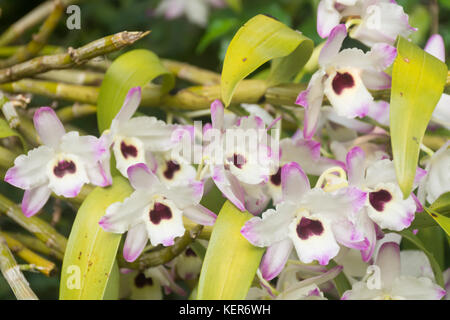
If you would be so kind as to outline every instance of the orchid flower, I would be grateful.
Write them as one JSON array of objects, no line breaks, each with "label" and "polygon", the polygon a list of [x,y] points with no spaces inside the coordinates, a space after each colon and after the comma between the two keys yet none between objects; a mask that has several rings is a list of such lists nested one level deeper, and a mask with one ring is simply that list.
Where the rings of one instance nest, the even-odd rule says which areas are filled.
[{"label": "orchid flower", "polygon": [[319,56],[319,70],[314,73],[306,90],[301,92],[297,98],[296,104],[302,105],[305,109],[304,130],[304,137],[309,140],[315,133],[324,95],[328,98],[337,115],[348,118],[363,117],[369,114],[371,108],[378,108],[371,94],[367,89],[378,90],[389,88],[391,84],[391,77],[383,71],[394,61],[397,53],[395,48],[387,44],[379,43],[375,44],[369,52],[365,53],[361,50],[355,48],[339,51],[347,33],[345,25],[341,24],[333,29]]},{"label": "orchid flower", "polygon": [[392,242],[385,242],[380,249],[375,264],[368,267],[366,276],[359,282],[353,284],[352,289],[345,292],[341,299],[346,300],[371,299],[400,300],[408,299],[419,300],[440,300],[447,292],[427,277],[421,277],[406,275],[401,272],[403,262],[401,260],[399,244]]},{"label": "orchid flower", "polygon": [[164,185],[149,169],[146,165],[141,163],[131,166],[127,172],[131,184],[135,190],[131,195],[122,202],[115,202],[107,208],[106,213],[99,222],[100,226],[107,231],[117,233],[128,232],[124,247],[124,258],[130,262],[136,260],[143,250],[149,239],[153,246],[160,244],[170,246],[174,244],[174,239],[183,235],[185,231],[183,224],[183,215],[195,222],[204,225],[213,225],[217,216],[199,204],[203,194],[203,183],[198,181],[191,181],[190,184],[171,187]]},{"label": "orchid flower", "polygon": [[346,246],[361,249],[367,247],[367,242],[359,233],[357,229],[358,218],[356,215],[366,202],[366,193],[354,188],[342,188],[334,192],[327,192],[319,188],[311,189],[308,178],[298,164],[294,162],[283,166],[281,173],[281,179],[283,194],[283,201],[277,205],[275,210],[271,208],[262,214],[262,218],[254,217],[247,222],[241,230],[241,234],[252,244],[259,247],[268,247],[260,266],[264,278],[270,280],[279,274],[283,268],[294,246],[298,257],[304,263],[309,263],[316,260],[322,265],[327,265],[330,260],[338,254],[340,248],[338,243]]},{"label": "orchid flower", "polygon": [[149,268],[143,271],[136,271],[129,269],[121,269],[122,272],[121,277],[121,296],[124,298],[128,298],[132,300],[162,300],[163,296],[162,288],[164,288],[165,292],[173,291],[182,296],[186,296],[186,292],[178,285],[175,282],[171,274],[166,269],[163,265],[155,267]]},{"label": "orchid flower", "polygon": [[266,185],[267,187],[267,191],[270,195],[274,204],[278,204],[282,199],[281,176],[281,169],[283,165],[292,162],[297,162],[306,174],[315,175],[319,176],[327,169],[338,166],[345,167],[343,162],[321,156],[320,153],[321,143],[316,141],[303,139],[302,132],[298,131],[290,138],[285,138],[280,141],[280,158],[278,171],[273,175],[271,175]]},{"label": "orchid flower", "polygon": [[348,22],[357,22],[353,28],[350,36],[360,41],[370,47],[381,42],[393,45],[398,35],[407,37],[416,30],[409,25],[408,16],[400,5],[391,0],[321,0],[318,7],[317,22],[317,30],[319,35],[323,38],[329,37],[334,27],[338,25],[343,18],[353,19]]},{"label": "orchid flower", "polygon": [[173,266],[176,272],[180,278],[184,280],[188,280],[197,278],[200,273],[202,265],[202,260],[192,249],[188,247],[183,253],[176,257],[173,261]]},{"label": "orchid flower", "polygon": [[[261,288],[255,287],[250,288],[246,299],[285,300],[326,300],[320,288],[326,286],[342,271],[342,266],[336,266],[328,270],[322,266],[321,269],[326,269],[315,273],[314,275],[306,278],[299,278],[299,270],[303,270],[304,266],[296,265],[292,264],[283,269],[283,270],[280,274],[275,288],[272,287],[271,284],[264,279],[260,279]],[[257,273],[260,278],[261,276],[259,269]]]},{"label": "orchid flower", "polygon": [[[154,117],[143,116],[132,118],[138,107],[141,100],[141,87],[133,87],[128,93],[120,110],[111,123],[110,129],[105,131],[101,138],[108,149],[111,145],[112,147],[116,162],[116,166],[123,176],[127,177],[127,168],[138,163],[155,164],[152,152],[164,152],[170,150],[178,141],[174,140],[172,135],[176,128],[174,125],[168,125]],[[153,166],[153,170],[157,169]]]},{"label": "orchid flower", "polygon": [[[357,187],[368,193],[367,204],[366,208],[368,216],[373,221],[381,227],[396,231],[400,231],[410,226],[411,222],[413,221],[418,204],[413,194],[405,200],[397,181],[393,161],[386,159],[376,161],[370,164],[366,162],[364,151],[358,147],[354,147],[347,155],[347,168],[349,185]],[[418,167],[414,184],[415,188],[424,176],[426,171]]]},{"label": "orchid flower", "polygon": [[[434,110],[432,116],[432,120],[450,130],[450,95],[443,93]],[[445,63],[445,47],[443,39],[439,34],[433,34],[428,40],[424,50],[439,59]]]},{"label": "orchid flower", "polygon": [[109,170],[109,153],[100,140],[93,136],[80,136],[77,131],[66,132],[61,122],[54,111],[48,107],[41,107],[35,112],[33,120],[36,131],[43,145],[30,151],[25,155],[18,156],[14,162],[14,166],[5,173],[5,181],[25,191],[22,203],[22,211],[28,217],[37,213],[46,203],[52,192],[59,196],[70,198],[77,196],[84,184],[89,183],[99,186],[107,186],[111,184],[112,180]]},{"label": "orchid flower", "polygon": [[450,191],[450,141],[447,141],[439,150],[434,153],[430,159],[428,159],[425,169],[427,173],[426,175],[419,185],[418,194],[419,199],[423,205],[426,201],[431,204],[438,199],[440,195]]},{"label": "orchid flower", "polygon": [[158,15],[164,15],[166,19],[174,19],[179,17],[185,14],[189,21],[202,27],[206,26],[208,20],[209,12],[209,6],[218,7],[222,7],[226,4],[221,0],[188,0],[190,1],[182,0],[162,0],[155,12]]},{"label": "orchid flower", "polygon": [[278,161],[278,152],[271,146],[272,138],[268,135],[263,120],[257,116],[241,117],[230,123],[229,118],[225,117],[223,104],[217,99],[211,105],[211,113],[212,125],[204,130],[205,141],[211,142],[206,146],[205,161],[209,167],[211,176],[216,185],[225,196],[242,211],[247,210],[253,213],[259,213],[265,206],[269,199],[261,190],[260,185],[266,183],[271,175],[276,173],[276,165]]}]

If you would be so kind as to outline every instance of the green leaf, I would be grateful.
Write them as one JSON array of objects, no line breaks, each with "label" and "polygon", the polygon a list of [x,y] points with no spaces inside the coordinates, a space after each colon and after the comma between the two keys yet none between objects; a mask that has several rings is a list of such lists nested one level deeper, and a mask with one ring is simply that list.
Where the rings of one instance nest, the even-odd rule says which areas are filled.
[{"label": "green leaf", "polygon": [[233,38],[227,50],[222,73],[221,84],[221,89],[222,99],[227,107],[230,103],[234,92],[239,82],[262,65],[270,60],[275,59],[267,85],[275,85],[279,83],[288,81],[297,74],[312,54],[313,46],[313,42],[299,32],[293,30],[282,23],[270,17],[263,15],[257,15],[251,19],[240,28]]},{"label": "green leaf", "polygon": [[251,284],[254,278],[264,251],[264,249],[253,246],[241,235],[240,231],[245,222],[254,216],[246,212],[242,212],[234,206],[231,202],[227,201],[222,208],[215,223],[202,267],[199,282],[197,299],[202,300],[245,299]]},{"label": "green leaf", "polygon": [[121,237],[121,235],[104,231],[98,224],[99,220],[105,213],[108,206],[118,201],[121,201],[131,194],[132,189],[125,178],[118,176],[113,179],[113,183],[111,187],[103,188],[98,187],[91,192],[84,201],[79,209],[72,228],[64,257],[62,269],[60,289],[60,299],[67,300],[80,300],[85,299],[94,300],[103,298],[110,274],[113,280],[112,270]]},{"label": "green leaf", "polygon": [[410,231],[408,230],[404,230],[396,233],[400,234],[400,235],[404,238],[411,242],[413,244],[420,250],[424,252],[427,256],[429,260],[435,276],[436,282],[436,283],[442,287],[444,287],[444,280],[443,276],[442,271],[437,261],[432,253],[428,250],[427,249],[420,239]]},{"label": "green leaf", "polygon": [[443,194],[431,204],[430,209],[438,213],[446,216],[450,215],[450,192],[447,192]]},{"label": "green leaf", "polygon": [[203,52],[213,41],[219,38],[228,33],[231,29],[235,28],[238,22],[237,18],[233,18],[225,17],[227,18],[217,19],[208,25],[205,35],[201,39],[195,51],[199,54]]},{"label": "green leaf", "polygon": [[430,208],[426,208],[425,206],[424,210],[440,225],[442,229],[446,232],[447,236],[450,236],[450,218],[440,214]]},{"label": "green leaf", "polygon": [[28,147],[28,146],[22,135],[21,135],[13,129],[9,127],[8,122],[7,124],[6,120],[0,118],[0,139],[3,138],[14,136],[18,137],[20,140],[22,144],[24,150],[27,151]]},{"label": "green leaf", "polygon": [[119,299],[120,279],[120,273],[118,264],[116,260],[111,271],[109,279],[108,279],[105,291],[103,298],[103,300],[117,300]]},{"label": "green leaf", "polygon": [[420,145],[433,111],[442,94],[447,77],[447,66],[441,61],[407,40],[399,36],[397,43],[398,54],[393,66],[392,86],[390,104],[390,130],[394,163],[398,182],[405,198],[411,193],[418,161]]},{"label": "green leaf", "polygon": [[161,63],[157,55],[148,50],[140,49],[127,52],[114,61],[107,71],[101,85],[98,99],[97,116],[99,131],[101,132],[109,128],[112,120],[120,109],[128,92],[132,87],[139,86],[143,87],[156,78],[162,76],[161,92],[166,93],[173,88],[175,80],[173,74],[168,71]]}]

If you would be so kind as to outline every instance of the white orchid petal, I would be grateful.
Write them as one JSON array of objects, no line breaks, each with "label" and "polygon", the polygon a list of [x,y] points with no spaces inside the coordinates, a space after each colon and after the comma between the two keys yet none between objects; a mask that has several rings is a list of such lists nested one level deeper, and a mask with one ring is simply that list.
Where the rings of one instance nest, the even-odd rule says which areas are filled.
[{"label": "white orchid petal", "polygon": [[288,228],[295,216],[297,207],[293,203],[287,202],[283,202],[276,206],[276,210],[270,209],[264,212],[261,217],[254,217],[245,223],[241,230],[241,234],[251,243],[256,246],[263,247],[269,246],[279,241],[286,239]]},{"label": "white orchid petal", "polygon": [[129,262],[135,261],[140,255],[148,242],[148,237],[146,227],[144,223],[139,223],[129,229],[126,238],[124,245],[123,254],[125,260]]},{"label": "white orchid petal", "polygon": [[[332,61],[339,52],[343,42],[347,35],[346,27],[343,23],[333,28],[330,33],[325,45],[322,49],[319,56],[319,65],[324,66]],[[332,20],[327,23],[334,23]],[[319,24],[319,18],[318,21]]]},{"label": "white orchid petal", "polygon": [[428,40],[425,46],[424,50],[428,53],[434,56],[443,62],[445,62],[445,46],[444,41],[441,35],[437,34],[433,34]]},{"label": "white orchid petal", "polygon": [[323,79],[326,73],[320,69],[313,74],[306,90],[302,91],[298,96],[295,103],[304,107],[305,111],[303,134],[305,139],[310,139],[314,134],[316,130],[320,114],[321,107],[323,102],[324,90]]},{"label": "white orchid petal", "polygon": [[283,269],[290,255],[293,248],[293,244],[291,239],[288,238],[277,242],[269,246],[264,255],[261,262],[260,268],[263,278],[269,281],[276,277]]},{"label": "white orchid petal", "polygon": [[391,296],[395,298],[413,300],[439,300],[446,295],[446,291],[442,288],[434,283],[428,278],[423,277],[421,278],[416,278],[407,276],[403,276],[396,279],[395,280],[392,286],[391,292]]},{"label": "white orchid petal", "polygon": [[305,194],[310,190],[310,186],[308,178],[299,165],[295,162],[291,162],[283,166],[281,172],[281,179],[283,195],[283,199],[286,201],[290,201],[294,203],[298,203],[304,194]]},{"label": "white orchid petal", "polygon": [[213,180],[218,188],[239,210],[244,211],[246,210],[244,205],[245,201],[245,195],[244,190],[237,179],[223,168],[221,165],[212,167],[211,175]]},{"label": "white orchid petal", "polygon": [[131,118],[136,111],[140,103],[141,99],[141,88],[139,87],[132,87],[128,92],[126,96],[123,104],[120,110],[117,114],[114,119],[118,121],[120,123],[124,123],[131,119]]},{"label": "white orchid petal", "polygon": [[161,185],[158,179],[150,170],[144,163],[139,163],[129,167],[127,171],[127,175],[129,178],[129,180],[134,189],[138,190],[142,190],[150,193]]},{"label": "white orchid petal", "polygon": [[14,186],[23,189],[28,189],[37,187],[48,182],[48,178],[44,169],[48,162],[50,162],[54,155],[54,151],[50,148],[46,146],[41,146],[28,152],[28,155],[21,155],[16,158],[14,162],[14,166],[6,172],[4,180]]},{"label": "white orchid petal", "polygon": [[386,242],[380,247],[375,264],[380,268],[381,273],[381,277],[382,287],[390,289],[393,284],[395,279],[399,277],[401,272],[400,248],[398,244],[394,242]]},{"label": "white orchid petal", "polygon": [[39,137],[44,144],[56,150],[59,146],[60,140],[66,132],[63,125],[57,116],[54,110],[49,107],[40,107],[35,113],[33,119],[36,130]]},{"label": "white orchid petal", "polygon": [[99,224],[104,230],[116,233],[123,233],[129,229],[129,227],[135,225],[142,220],[142,217],[148,215],[151,199],[146,191],[139,190],[134,192],[122,202],[116,202],[109,206],[106,211],[106,214],[100,219]]},{"label": "white orchid petal", "polygon": [[22,203],[21,209],[25,216],[30,217],[37,213],[45,205],[49,198],[51,194],[51,190],[49,189],[47,185],[42,185],[25,191]]},{"label": "white orchid petal", "polygon": [[199,204],[187,207],[183,210],[183,212],[184,216],[196,223],[203,225],[207,225],[209,226],[214,225],[215,221],[216,221],[217,215],[215,214],[211,211],[203,206]]}]

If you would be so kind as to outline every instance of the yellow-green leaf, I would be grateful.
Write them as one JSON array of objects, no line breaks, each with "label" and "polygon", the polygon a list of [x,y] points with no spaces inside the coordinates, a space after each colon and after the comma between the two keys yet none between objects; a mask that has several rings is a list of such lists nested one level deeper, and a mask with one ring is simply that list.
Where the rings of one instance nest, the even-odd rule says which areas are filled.
[{"label": "yellow-green leaf", "polygon": [[312,53],[313,47],[313,42],[299,32],[293,30],[287,26],[273,18],[263,15],[257,15],[251,19],[240,28],[231,41],[226,53],[222,72],[221,83],[221,91],[222,99],[227,107],[230,103],[234,92],[239,82],[266,62],[275,59],[272,66],[270,76],[267,85],[273,85],[291,80],[298,72],[308,60]]},{"label": "yellow-green leaf", "polygon": [[11,128],[5,120],[0,118],[0,139],[3,138],[14,136],[18,137],[20,140],[25,151],[27,150],[27,144],[23,137],[18,132]]},{"label": "yellow-green leaf", "polygon": [[[131,194],[132,189],[126,179],[120,176],[113,178],[113,184],[111,187],[103,188],[98,187],[88,195],[79,209],[71,231],[64,257],[61,273],[60,292],[60,299],[69,300],[75,300],[84,299],[92,300],[103,299],[107,284],[110,277],[121,237],[121,235],[104,231],[99,225],[98,222],[105,213],[108,206],[118,201],[121,201]],[[111,288],[110,294],[114,294],[114,288]],[[112,282],[111,286],[117,285]]]},{"label": "yellow-green leaf", "polygon": [[399,36],[397,43],[398,54],[393,66],[391,99],[390,100],[390,130],[394,163],[398,182],[405,198],[409,196],[411,192],[418,162],[420,144],[434,109],[442,94],[447,77],[447,66],[441,61],[407,40]]},{"label": "yellow-green leaf", "polygon": [[439,198],[434,201],[432,205],[431,203],[430,209],[431,209],[437,212],[446,216],[450,215],[450,192],[447,192],[439,196]]},{"label": "yellow-green leaf", "polygon": [[161,63],[157,55],[148,50],[142,49],[136,49],[128,52],[122,55],[114,61],[107,71],[101,85],[98,99],[97,116],[99,131],[101,132],[109,128],[112,120],[121,108],[127,93],[132,87],[139,86],[144,86],[158,77],[162,76],[162,84],[160,88],[162,93],[166,93],[173,88],[175,80],[173,74],[168,71]]},{"label": "yellow-green leaf", "polygon": [[426,208],[425,206],[425,210],[437,223],[442,229],[446,232],[447,236],[450,236],[450,218],[440,214],[430,208]]},{"label": "yellow-green leaf", "polygon": [[197,299],[202,300],[245,299],[251,284],[254,278],[262,256],[264,249],[253,246],[241,235],[240,231],[245,222],[254,216],[246,212],[242,212],[234,206],[231,202],[227,201],[222,208],[215,223],[202,267],[198,287]]}]

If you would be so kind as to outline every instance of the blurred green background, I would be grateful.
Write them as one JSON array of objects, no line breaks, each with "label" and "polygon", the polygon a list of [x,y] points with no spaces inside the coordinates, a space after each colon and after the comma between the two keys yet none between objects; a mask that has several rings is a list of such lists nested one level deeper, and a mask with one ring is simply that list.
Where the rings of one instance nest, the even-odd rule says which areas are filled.
[{"label": "blurred green background", "polygon": [[[220,72],[224,55],[229,41],[240,26],[250,18],[260,13],[271,15],[286,24],[301,31],[317,44],[323,41],[316,32],[316,8],[319,0],[241,0],[242,6],[240,10],[233,9],[227,6],[222,8],[211,8],[207,25],[203,27],[193,24],[185,16],[170,21],[155,15],[155,9],[161,0],[85,0],[78,3],[81,10],[81,30],[68,30],[64,21],[69,15],[65,15],[50,39],[49,44],[67,47],[78,47],[98,38],[121,31],[152,30],[151,34],[135,44],[132,48],[147,48],[162,57],[186,62],[215,71]],[[432,30],[437,30],[444,38],[448,54],[450,43],[450,0],[435,1],[407,0],[399,0],[398,2],[410,16],[411,25],[420,29],[414,34],[413,40],[420,45],[424,45]],[[0,0],[1,13],[0,20],[0,33],[4,32],[7,27],[44,1],[22,0]],[[48,278],[40,274],[25,273],[34,290],[41,299],[57,299],[58,295],[59,276]],[[63,217],[56,227],[62,234],[68,236],[74,215],[72,208],[64,207]],[[22,192],[7,185],[1,181],[0,192],[7,194],[18,203],[21,199]],[[0,299],[15,299],[9,288],[0,275]],[[28,42],[32,34],[38,30],[39,24],[21,36],[15,44],[24,44]],[[12,230],[16,227],[0,216],[0,228]],[[41,217],[47,221],[51,221],[51,215],[48,209]],[[437,22],[434,7],[439,9]],[[89,119],[90,123],[95,127],[95,119]],[[346,45],[361,45],[351,41]],[[47,209],[53,205],[49,201]]]}]

